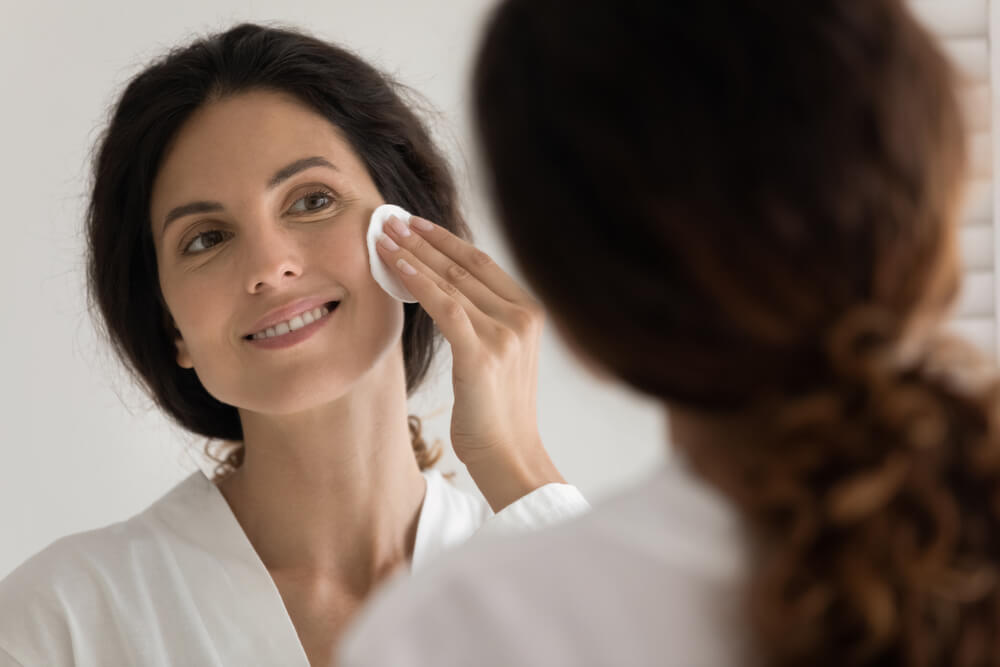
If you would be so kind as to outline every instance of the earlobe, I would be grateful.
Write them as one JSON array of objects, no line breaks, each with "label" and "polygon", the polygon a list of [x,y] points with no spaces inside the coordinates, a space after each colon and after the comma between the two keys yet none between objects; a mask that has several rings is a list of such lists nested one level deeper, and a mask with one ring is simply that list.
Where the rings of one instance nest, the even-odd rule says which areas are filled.
[{"label": "earlobe", "polygon": [[193,369],[193,362],[189,353],[185,342],[180,334],[179,330],[175,329],[175,344],[177,351],[176,361],[180,367],[187,369]]}]

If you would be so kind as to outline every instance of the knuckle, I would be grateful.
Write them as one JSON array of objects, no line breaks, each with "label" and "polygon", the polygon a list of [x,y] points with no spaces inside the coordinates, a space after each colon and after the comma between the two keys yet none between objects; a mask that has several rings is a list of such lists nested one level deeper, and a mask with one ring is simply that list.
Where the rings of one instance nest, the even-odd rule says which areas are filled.
[{"label": "knuckle", "polygon": [[473,248],[471,255],[472,264],[478,267],[486,267],[493,264],[493,260],[488,254],[477,248]]},{"label": "knuckle", "polygon": [[459,292],[456,286],[449,282],[444,280],[439,280],[437,283],[438,287],[446,294],[453,297]]},{"label": "knuckle", "polygon": [[427,241],[420,237],[412,233],[410,237],[409,249],[412,253],[416,254],[424,249],[427,244]]},{"label": "knuckle", "polygon": [[457,264],[453,263],[446,269],[446,277],[450,280],[458,282],[464,280],[469,276],[469,272],[463,267]]},{"label": "knuckle", "polygon": [[446,317],[452,320],[460,320],[464,315],[464,310],[460,304],[457,301],[451,300],[444,306],[444,313]]},{"label": "knuckle", "polygon": [[541,328],[544,321],[544,312],[539,308],[532,306],[516,308],[511,315],[512,322],[514,329],[524,335],[532,334]]}]

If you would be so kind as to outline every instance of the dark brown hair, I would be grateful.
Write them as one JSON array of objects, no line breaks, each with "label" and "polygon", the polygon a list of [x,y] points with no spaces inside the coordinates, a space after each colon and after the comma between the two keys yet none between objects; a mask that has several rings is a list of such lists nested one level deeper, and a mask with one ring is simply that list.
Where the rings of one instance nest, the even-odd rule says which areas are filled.
[{"label": "dark brown hair", "polygon": [[955,94],[956,78],[931,37],[897,0],[506,0],[489,23],[474,75],[474,112],[498,214],[513,254],[559,326],[585,354],[630,385],[711,423],[719,436],[684,449],[694,468],[731,498],[750,528],[756,550],[747,602],[761,659],[772,665],[979,665],[1000,663],[1000,388],[976,353],[940,333],[940,323],[957,291],[956,222],[965,168],[964,130]]},{"label": "dark brown hair", "polygon": [[[168,145],[196,109],[220,98],[254,90],[272,90],[292,95],[338,128],[362,161],[383,198],[467,238],[470,232],[460,213],[454,182],[447,164],[421,121],[401,97],[404,87],[347,50],[295,31],[244,24],[173,50],[130,80],[113,110],[110,121],[96,149],[87,224],[89,289],[99,322],[119,357],[164,411],[185,429],[206,437],[235,443],[220,472],[228,471],[242,463],[242,428],[236,408],[218,401],[205,390],[193,370],[178,367],[170,320],[160,291],[150,221],[150,198],[152,185]],[[434,323],[419,304],[404,304],[403,342],[407,391],[412,394],[425,377],[440,339]],[[428,448],[420,434],[420,419],[410,416],[410,431],[420,468],[432,466],[441,452]]]}]

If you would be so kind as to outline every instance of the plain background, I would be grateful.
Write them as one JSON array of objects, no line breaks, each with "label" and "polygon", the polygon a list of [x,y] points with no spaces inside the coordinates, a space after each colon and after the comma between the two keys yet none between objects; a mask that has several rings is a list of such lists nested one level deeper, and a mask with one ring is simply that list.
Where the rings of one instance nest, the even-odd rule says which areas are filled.
[{"label": "plain background", "polygon": [[[451,156],[478,244],[516,276],[508,254],[500,244],[477,174],[467,115],[467,75],[482,22],[493,0],[345,0],[261,2],[230,0],[175,0],[153,3],[118,0],[16,2],[1,0],[0,31],[0,193],[3,197],[0,278],[0,529],[0,577],[58,537],[124,519],[141,510],[204,462],[197,453],[204,442],[171,426],[134,386],[96,334],[88,311],[84,286],[82,228],[92,147],[121,88],[146,62],[196,35],[219,30],[245,20],[292,25],[348,47],[421,92],[442,115],[432,121],[441,142]],[[660,408],[617,386],[601,383],[580,369],[548,326],[543,345],[539,383],[539,420],[544,440],[563,475],[596,501],[651,471],[665,456],[665,427]],[[429,436],[447,438],[451,399],[450,371],[445,354],[410,412],[426,417]],[[438,468],[459,472],[457,483],[468,491],[475,488],[451,450]]]}]

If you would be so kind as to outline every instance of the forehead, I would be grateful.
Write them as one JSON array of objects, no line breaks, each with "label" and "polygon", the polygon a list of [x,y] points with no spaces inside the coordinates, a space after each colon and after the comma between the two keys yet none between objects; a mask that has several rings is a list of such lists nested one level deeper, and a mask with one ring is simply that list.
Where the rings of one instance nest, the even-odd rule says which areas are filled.
[{"label": "forehead", "polygon": [[151,211],[154,220],[182,199],[223,199],[237,196],[248,187],[263,189],[275,171],[298,159],[311,156],[323,156],[335,165],[344,177],[350,180],[367,179],[367,172],[339,129],[323,117],[291,96],[269,91],[252,91],[210,102],[196,111],[182,127],[170,145],[154,181]]}]

